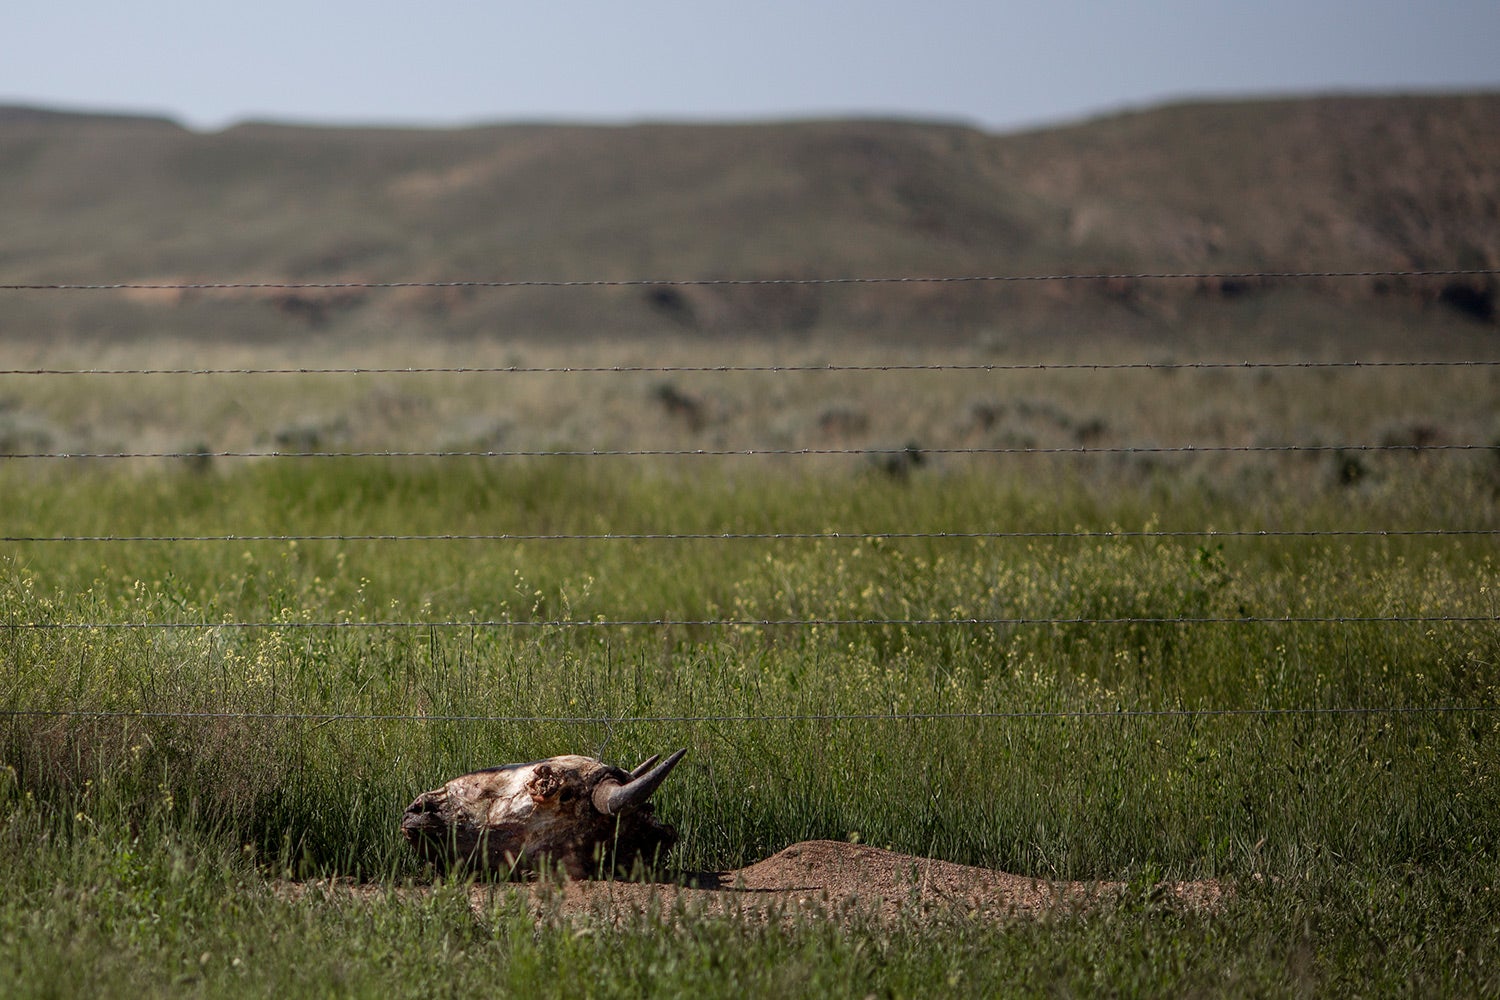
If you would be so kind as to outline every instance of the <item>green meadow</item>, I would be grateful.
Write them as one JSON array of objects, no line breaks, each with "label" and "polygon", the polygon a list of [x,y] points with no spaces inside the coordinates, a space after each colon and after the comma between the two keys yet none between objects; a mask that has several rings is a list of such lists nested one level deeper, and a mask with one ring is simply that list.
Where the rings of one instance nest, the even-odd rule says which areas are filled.
[{"label": "green meadow", "polygon": [[[1480,994],[1500,988],[1500,673],[1496,373],[1484,367],[1385,368],[3,377],[0,448],[11,455],[150,453],[160,458],[7,458],[0,478],[0,991],[10,996],[256,994],[812,995]],[[959,911],[900,920],[653,913],[611,924],[532,912],[516,897],[475,913],[460,885],[438,884],[409,857],[396,825],[414,794],[480,766],[577,751],[627,763],[683,745],[690,755],[655,799],[682,835],[671,865],[682,872],[743,866],[802,839],[844,839],[1042,878],[1126,880],[1125,897],[1079,912],[990,924]],[[1165,878],[1219,878],[1232,891],[1216,912],[1188,911],[1150,888]],[[331,874],[376,886],[368,900],[289,899],[276,885]],[[238,457],[247,452],[359,453],[370,449],[500,451],[475,457]],[[619,449],[783,453],[521,457],[514,452]],[[548,368],[554,356],[509,354],[506,363]]]}]

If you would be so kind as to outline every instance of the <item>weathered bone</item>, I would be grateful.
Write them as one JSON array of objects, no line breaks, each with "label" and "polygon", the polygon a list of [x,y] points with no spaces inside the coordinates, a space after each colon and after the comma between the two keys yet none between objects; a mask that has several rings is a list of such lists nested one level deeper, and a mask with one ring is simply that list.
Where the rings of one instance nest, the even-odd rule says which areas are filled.
[{"label": "weathered bone", "polygon": [[552,865],[575,878],[587,878],[660,861],[676,840],[676,830],[656,819],[649,798],[686,753],[684,748],[661,760],[655,754],[629,772],[586,756],[560,756],[530,763],[499,766],[463,775],[418,796],[404,812],[402,832],[419,857],[443,867],[468,866],[507,877]]},{"label": "weathered bone", "polygon": [[623,785],[615,779],[607,778],[596,784],[593,794],[593,805],[604,815],[615,816],[630,808],[643,804],[662,783],[686,752],[684,747],[675,752],[664,761],[644,773],[640,773],[647,765],[656,761],[655,756],[631,773],[632,780]]}]

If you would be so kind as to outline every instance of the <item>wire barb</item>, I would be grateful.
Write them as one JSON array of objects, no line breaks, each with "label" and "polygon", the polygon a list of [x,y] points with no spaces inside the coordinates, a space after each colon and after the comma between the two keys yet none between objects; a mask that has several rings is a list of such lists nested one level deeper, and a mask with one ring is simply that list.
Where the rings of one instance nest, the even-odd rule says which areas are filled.
[{"label": "wire barb", "polygon": [[[83,452],[22,452],[0,453],[0,459],[61,460],[169,459],[176,460],[232,459],[260,459],[477,458],[494,459],[513,458],[716,457],[907,456],[914,450],[911,446],[874,448],[727,448],[443,450],[265,451],[222,450]],[[1021,446],[967,447],[925,447],[918,449],[923,455],[1087,455],[1273,453],[1445,452],[1494,451],[1500,446],[1485,444],[1381,444],[1357,443],[1336,445],[1291,444],[1273,445],[1230,445],[1025,447]]]},{"label": "wire barb", "polygon": [[1430,705],[1416,706],[1291,707],[1283,708],[1199,708],[973,711],[892,713],[804,713],[626,716],[583,716],[329,713],[272,711],[254,712],[103,709],[2,709],[0,718],[126,718],[139,719],[309,721],[325,724],[333,722],[548,724],[587,726],[591,725],[840,722],[1014,721],[1037,720],[1140,720],[1154,718],[1354,716],[1453,714],[1485,714],[1500,712],[1500,705]]},{"label": "wire barb", "polygon": [[1086,363],[1082,362],[829,363],[823,364],[610,365],[544,366],[511,365],[499,366],[314,367],[248,367],[230,368],[188,367],[86,368],[74,369],[40,368],[0,369],[3,376],[212,376],[237,375],[419,375],[444,374],[484,375],[507,374],[645,374],[822,373],[1113,371],[1164,371],[1298,369],[1469,368],[1500,367],[1500,360],[1468,360],[1165,362]]},{"label": "wire barb", "polygon": [[1407,537],[1468,537],[1500,535],[1500,528],[1334,529],[1205,529],[1171,530],[1074,530],[910,531],[726,532],[482,533],[393,534],[361,533],[331,534],[74,535],[0,535],[3,543],[136,543],[301,542],[521,542],[544,541],[607,542],[684,541],[812,541],[1070,539],[1116,540],[1186,538],[1253,538],[1258,539],[1340,537],[1402,538]]},{"label": "wire barb", "polygon": [[579,280],[520,279],[516,280],[278,281],[55,283],[0,283],[0,291],[50,291],[179,290],[183,291],[450,288],[489,289],[528,288],[569,288],[846,285],[885,284],[955,284],[962,283],[1211,280],[1280,280],[1488,276],[1500,274],[1500,268],[1447,269],[1288,270],[1278,271],[1090,273],[1000,274],[937,276],[861,276],[818,278],[585,279]]},{"label": "wire barb", "polygon": [[1163,617],[1143,616],[1101,617],[1051,617],[1045,616],[926,618],[787,618],[691,619],[687,618],[587,619],[388,620],[182,621],[39,621],[10,623],[6,628],[35,631],[264,629],[268,630],[345,630],[491,628],[502,629],[546,629],[669,628],[886,627],[969,626],[1004,627],[1077,625],[1092,626],[1148,624],[1153,625],[1227,625],[1500,623],[1500,615],[1395,615],[1363,616],[1324,615]]}]

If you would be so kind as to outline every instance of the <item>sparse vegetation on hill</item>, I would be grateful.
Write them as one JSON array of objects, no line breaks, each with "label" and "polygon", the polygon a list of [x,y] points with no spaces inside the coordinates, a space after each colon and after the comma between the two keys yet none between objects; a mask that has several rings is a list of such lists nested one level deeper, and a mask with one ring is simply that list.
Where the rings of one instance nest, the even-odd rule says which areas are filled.
[{"label": "sparse vegetation on hill", "polygon": [[[1347,98],[1180,105],[1024,134],[993,135],[955,125],[870,121],[608,127],[522,125],[454,130],[338,129],[249,124],[201,135],[160,120],[11,112],[0,114],[0,278],[7,282],[680,279],[1163,271],[1479,268],[1500,266],[1500,97],[1483,94],[1416,98]],[[199,338],[279,340],[308,334],[589,338],[648,333],[772,336],[829,332],[911,342],[977,340],[998,330],[1023,341],[1086,340],[1101,324],[1163,344],[1197,336],[1262,339],[1274,328],[1289,342],[1337,344],[1356,330],[1400,342],[1392,311],[1410,340],[1458,350],[1496,333],[1493,279],[1110,284],[1059,289],[1017,285],[625,288],[562,295],[554,290],[141,294],[89,299],[7,295],[3,336],[122,338],[162,332]]]}]

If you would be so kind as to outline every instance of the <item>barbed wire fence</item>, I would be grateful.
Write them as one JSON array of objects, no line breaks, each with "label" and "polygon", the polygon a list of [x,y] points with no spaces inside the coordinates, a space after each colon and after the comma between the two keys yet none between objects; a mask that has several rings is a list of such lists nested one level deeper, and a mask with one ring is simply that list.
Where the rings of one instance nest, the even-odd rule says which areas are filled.
[{"label": "barbed wire fence", "polygon": [[936,284],[1140,281],[1308,280],[1313,279],[1476,277],[1500,276],[1500,268],[1471,268],[1463,269],[1411,269],[1123,272],[904,276],[865,276],[778,278],[612,279],[558,280],[532,279],[508,280],[318,281],[253,282],[249,281],[197,282],[29,283],[0,284],[0,291],[261,290],[456,288],[491,289],[536,288],[627,288],[733,286],[822,286],[880,284]]},{"label": "barbed wire fence", "polygon": [[[0,629],[57,632],[242,630],[736,628],[1028,626],[1195,625],[1273,626],[1284,625],[1351,626],[1465,624],[1500,624],[1500,615],[1395,614],[1370,616],[1335,615],[938,617],[634,618],[216,621],[8,621]],[[434,714],[54,708],[0,708],[0,718],[247,720],[359,723],[550,723],[582,726],[687,723],[861,722],[876,723],[971,720],[1418,716],[1500,712],[1500,705],[1299,706],[1279,708],[1195,708],[846,713],[698,714],[633,716]],[[0,534],[3,544],[323,542],[426,543],[449,542],[741,542],[857,540],[1152,539],[1428,538],[1483,539],[1500,535],[1497,528],[1283,529],[1204,529],[1197,530],[624,532],[117,534]],[[39,378],[98,376],[472,375],[957,372],[1494,369],[1500,360],[1415,360],[1189,362],[1034,362],[437,366],[0,368],[0,376]],[[563,289],[717,286],[952,285],[990,283],[1154,281],[1285,281],[1367,279],[1495,278],[1500,268],[1195,272],[1191,271],[790,278],[382,281],[0,283],[0,292],[101,293],[124,291],[245,291],[550,288]],[[911,448],[702,448],[349,450],[345,451],[227,450],[12,451],[0,455],[3,462],[102,460],[300,459],[725,458],[905,455]],[[1356,454],[1364,452],[1495,452],[1498,445],[1477,443],[1354,443],[1302,444],[1032,447],[1028,446],[921,448],[923,454],[1032,456],[1270,454]]]}]

